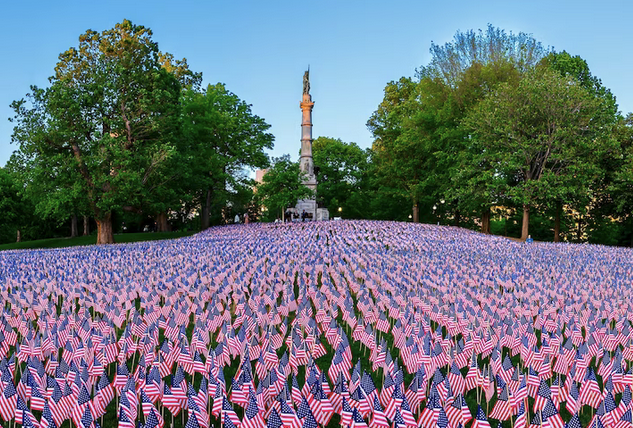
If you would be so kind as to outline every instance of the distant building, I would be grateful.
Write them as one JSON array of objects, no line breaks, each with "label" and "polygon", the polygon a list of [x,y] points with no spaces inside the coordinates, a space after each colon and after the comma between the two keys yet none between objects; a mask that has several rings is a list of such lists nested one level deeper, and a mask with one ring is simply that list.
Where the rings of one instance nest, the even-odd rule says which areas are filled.
[{"label": "distant building", "polygon": [[259,169],[261,170],[256,170],[255,175],[255,180],[257,184],[262,184],[264,175],[268,172],[268,169]]}]

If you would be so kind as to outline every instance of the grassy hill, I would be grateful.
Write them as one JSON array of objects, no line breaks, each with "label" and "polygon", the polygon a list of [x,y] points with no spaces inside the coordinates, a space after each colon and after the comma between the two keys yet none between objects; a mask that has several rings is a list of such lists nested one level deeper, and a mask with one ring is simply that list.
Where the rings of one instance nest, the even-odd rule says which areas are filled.
[{"label": "grassy hill", "polygon": [[[77,246],[92,245],[96,243],[96,235],[82,236],[72,238],[56,238],[28,241],[18,243],[0,244],[0,250],[27,249],[56,248]],[[115,243],[121,243],[173,239],[192,235],[197,232],[190,231],[185,232],[167,232],[145,233],[137,233],[115,234]]]}]

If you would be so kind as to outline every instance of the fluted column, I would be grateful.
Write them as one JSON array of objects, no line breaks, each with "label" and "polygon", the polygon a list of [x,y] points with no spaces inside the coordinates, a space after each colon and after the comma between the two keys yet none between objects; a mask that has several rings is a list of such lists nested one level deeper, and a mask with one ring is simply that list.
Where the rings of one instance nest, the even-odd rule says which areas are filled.
[{"label": "fluted column", "polygon": [[303,99],[300,105],[302,112],[301,135],[301,150],[300,165],[301,171],[306,173],[308,175],[304,180],[305,185],[315,192],[316,190],[316,177],[314,173],[314,167],[312,155],[312,111],[314,104],[310,94],[303,94]]}]

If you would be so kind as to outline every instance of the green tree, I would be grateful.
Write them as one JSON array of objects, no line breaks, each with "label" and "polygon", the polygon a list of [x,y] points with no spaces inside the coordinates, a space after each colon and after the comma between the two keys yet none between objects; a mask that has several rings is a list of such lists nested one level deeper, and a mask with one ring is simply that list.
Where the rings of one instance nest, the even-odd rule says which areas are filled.
[{"label": "green tree", "polygon": [[[594,122],[600,111],[600,103],[574,79],[565,78],[547,69],[539,69],[527,73],[517,85],[501,84],[494,93],[487,97],[470,112],[464,122],[472,137],[479,153],[485,153],[486,161],[494,166],[494,173],[508,177],[504,192],[511,200],[523,207],[522,239],[527,239],[530,209],[541,201],[555,199],[564,195],[577,194],[579,189],[586,189],[587,183],[595,179],[600,170],[596,167],[596,154],[602,151],[599,124]],[[514,181],[517,185],[508,185]]]},{"label": "green tree", "polygon": [[447,208],[452,211],[455,225],[459,225],[464,213],[469,216],[481,216],[481,230],[487,234],[490,229],[490,206],[498,202],[498,178],[469,142],[468,132],[459,125],[471,109],[502,82],[516,82],[521,74],[535,67],[549,51],[530,35],[509,33],[489,25],[486,30],[457,32],[452,41],[442,46],[431,44],[432,59],[428,66],[419,68],[417,75],[419,79],[421,107],[417,117],[411,124],[418,134],[424,136],[426,150],[420,154],[433,160],[427,164],[431,167],[427,175],[434,179],[427,184],[427,193],[435,194],[434,200],[445,200]]},{"label": "green tree", "polygon": [[[599,201],[598,208],[594,214],[607,218],[610,223],[616,220],[622,225],[621,241],[617,243],[633,246],[633,190],[633,113],[629,113],[626,118],[621,118],[613,132],[613,137],[618,144],[618,150],[611,156],[606,159],[603,168],[606,172],[605,186],[599,194]],[[625,235],[628,239],[624,240]]]},{"label": "green tree", "polygon": [[489,183],[492,174],[482,174],[469,166],[477,153],[469,153],[468,134],[460,125],[467,112],[501,82],[516,80],[521,73],[534,67],[548,52],[539,42],[525,33],[514,34],[489,26],[486,31],[457,32],[453,41],[441,46],[431,44],[432,59],[428,65],[419,69],[416,74],[417,81],[404,77],[387,85],[384,99],[367,124],[375,139],[373,147],[378,187],[400,197],[405,196],[412,201],[414,222],[419,220],[419,203],[424,205],[427,219],[434,219],[430,214],[431,207],[442,200],[458,226],[463,212],[482,214],[482,226],[489,224],[489,208],[495,196],[487,190],[482,190],[482,185],[495,187],[495,183]]},{"label": "green tree", "polygon": [[0,168],[0,211],[2,214],[0,217],[0,243],[5,243],[19,241],[22,227],[25,225],[29,208],[24,200],[19,195],[19,187],[15,182],[14,178],[6,168]]},{"label": "green tree", "polygon": [[461,126],[461,122],[471,109],[487,96],[494,92],[500,83],[506,82],[514,86],[520,78],[520,73],[516,66],[507,59],[501,58],[496,61],[485,64],[473,63],[464,73],[456,88],[450,91],[447,100],[439,115],[436,133],[442,138],[435,138],[438,143],[436,150],[436,168],[442,175],[440,192],[445,199],[455,205],[459,211],[476,217],[480,216],[481,229],[482,233],[490,233],[491,207],[506,202],[499,190],[506,178],[495,173],[495,167],[486,160],[485,152],[478,151],[478,146],[471,144],[468,130]]},{"label": "green tree", "polygon": [[457,31],[452,41],[440,46],[432,43],[430,50],[432,58],[428,66],[420,68],[421,74],[435,78],[439,78],[452,87],[457,87],[468,69],[474,64],[488,65],[498,63],[509,63],[521,73],[529,71],[541,61],[550,51],[530,35],[522,32],[515,34],[511,32],[507,33],[503,30],[489,24],[486,30],[470,30],[465,32]]},{"label": "green tree", "polygon": [[[55,178],[60,189],[72,187],[69,180],[78,180],[98,227],[98,244],[113,243],[112,215],[115,210],[141,206],[143,199],[151,199],[151,193],[162,180],[174,176],[167,168],[169,159],[176,153],[176,136],[179,113],[180,82],[162,66],[158,46],[152,39],[152,31],[126,20],[112,28],[100,33],[89,30],[79,38],[79,46],[63,52],[60,56],[49,89],[33,87],[28,97],[30,104],[23,100],[12,103],[16,113],[13,142],[18,144],[23,159],[29,168],[60,169]],[[43,175],[35,171],[34,177]]]},{"label": "green tree", "polygon": [[592,74],[586,61],[579,56],[573,56],[566,51],[558,52],[551,52],[541,60],[540,64],[558,72],[565,77],[570,77],[575,79],[581,87],[585,88],[591,95],[601,100],[603,104],[600,113],[603,117],[602,120],[609,123],[615,123],[619,118],[618,109],[615,97],[610,90],[603,85],[600,79]]},{"label": "green tree", "polygon": [[245,181],[244,184],[240,183],[233,187],[228,194],[228,202],[223,214],[223,218],[233,222],[235,215],[239,215],[243,219],[244,214],[248,214],[249,221],[253,222],[258,220],[261,214],[259,202],[256,197],[254,181]]},{"label": "green tree", "polygon": [[424,167],[425,159],[418,155],[418,144],[405,136],[407,122],[417,109],[416,94],[416,83],[410,78],[403,78],[396,82],[391,82],[386,86],[384,99],[368,121],[367,125],[375,140],[372,146],[374,157],[375,186],[383,193],[396,198],[405,198],[411,202],[414,222],[419,222],[419,204],[424,195],[421,180],[424,175]]},{"label": "green tree", "polygon": [[[602,123],[603,138],[609,138],[609,134],[616,133],[617,123],[621,118],[619,114],[616,99],[609,89],[604,87],[600,79],[592,74],[586,61],[579,56],[573,56],[565,51],[560,52],[551,52],[541,61],[541,65],[556,71],[566,78],[576,79],[581,87],[585,88],[588,92],[600,102],[601,106],[599,114],[594,121]],[[607,223],[596,219],[606,214],[613,214],[610,198],[608,194],[610,186],[614,178],[613,173],[619,169],[615,166],[621,153],[617,150],[608,150],[603,153],[604,157],[598,161],[603,170],[599,180],[591,184],[591,191],[592,199],[589,204],[591,206],[590,221],[604,224],[603,228],[608,227]],[[555,213],[554,240],[559,241],[561,223],[561,216],[563,204],[576,203],[579,217],[576,221],[581,223],[580,213],[586,211],[587,200],[581,195],[580,199],[568,194],[566,199],[559,198],[553,201]]]},{"label": "green tree", "polygon": [[319,137],[313,141],[312,149],[315,168],[318,170],[317,181],[318,179],[317,198],[333,214],[338,212],[340,206],[341,214],[344,218],[367,218],[371,214],[368,210],[368,185],[369,151],[361,149],[356,143],[346,143],[337,138]]},{"label": "green tree", "polygon": [[312,191],[303,184],[304,174],[300,172],[300,167],[298,162],[291,162],[289,154],[284,156],[272,159],[272,165],[263,177],[263,183],[257,187],[257,197],[274,218],[279,212],[283,220],[285,220],[285,210],[289,207],[294,207],[298,200],[309,198],[314,196]]},{"label": "green tree", "polygon": [[211,216],[214,206],[218,215],[225,208],[231,192],[242,187],[252,185],[245,171],[246,169],[264,168],[268,166],[269,160],[264,150],[273,148],[274,136],[268,132],[270,125],[263,119],[252,112],[251,106],[226,89],[222,83],[207,86],[205,93],[189,90],[185,95],[183,105],[183,131],[187,147],[186,152],[189,168],[188,182],[192,193],[201,206],[201,229],[209,228]]}]

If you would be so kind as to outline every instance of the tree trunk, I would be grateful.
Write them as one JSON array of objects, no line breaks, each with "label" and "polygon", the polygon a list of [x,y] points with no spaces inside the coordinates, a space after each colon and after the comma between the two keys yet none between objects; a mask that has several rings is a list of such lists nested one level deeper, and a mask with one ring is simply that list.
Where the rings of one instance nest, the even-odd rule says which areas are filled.
[{"label": "tree trunk", "polygon": [[417,202],[416,201],[413,205],[412,211],[414,212],[412,214],[413,218],[413,222],[415,223],[419,223],[419,207]]},{"label": "tree trunk", "polygon": [[71,238],[73,238],[78,236],[78,222],[77,215],[75,214],[73,214],[71,218]]},{"label": "tree trunk", "polygon": [[560,226],[561,206],[561,202],[557,200],[556,207],[555,219],[554,228],[554,242],[560,242]]},{"label": "tree trunk", "polygon": [[489,206],[487,209],[482,212],[481,223],[481,232],[485,234],[490,234],[490,222],[491,214]]},{"label": "tree trunk", "polygon": [[490,234],[491,234],[491,215],[490,208],[488,208],[487,213],[488,211],[487,220],[487,233]]},{"label": "tree trunk", "polygon": [[456,210],[455,213],[454,225],[459,228],[461,219],[461,214],[459,210]]},{"label": "tree trunk", "polygon": [[582,242],[582,214],[579,213],[579,215],[577,227],[577,238],[578,242]]},{"label": "tree trunk", "polygon": [[211,199],[212,193],[210,188],[208,188],[205,193],[205,200],[202,206],[201,215],[201,230],[206,230],[210,225],[210,219]]},{"label": "tree trunk", "polygon": [[159,232],[169,232],[170,230],[167,214],[166,212],[160,212],[157,216],[156,220],[158,233]]},{"label": "tree trunk", "polygon": [[16,242],[21,242],[21,231],[19,228],[17,231],[17,235]]},{"label": "tree trunk", "polygon": [[107,213],[104,217],[100,219],[96,219],[97,225],[97,244],[110,244],[114,243],[113,232],[112,217],[112,213]]},{"label": "tree trunk", "polygon": [[523,210],[522,229],[521,240],[524,241],[528,238],[529,226],[529,206],[525,204],[523,206]]},{"label": "tree trunk", "polygon": [[89,234],[89,217],[84,215],[83,218],[83,234],[84,236],[88,236]]}]

